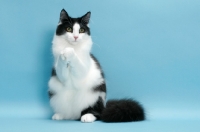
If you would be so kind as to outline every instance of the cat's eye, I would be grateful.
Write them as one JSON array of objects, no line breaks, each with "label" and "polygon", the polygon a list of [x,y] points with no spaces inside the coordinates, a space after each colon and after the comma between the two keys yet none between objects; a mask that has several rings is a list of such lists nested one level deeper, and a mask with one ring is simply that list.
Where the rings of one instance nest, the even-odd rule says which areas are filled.
[{"label": "cat's eye", "polygon": [[66,30],[68,32],[72,32],[72,28],[71,27],[67,27]]},{"label": "cat's eye", "polygon": [[85,31],[85,29],[81,28],[80,28],[79,32],[82,33],[86,32]]}]

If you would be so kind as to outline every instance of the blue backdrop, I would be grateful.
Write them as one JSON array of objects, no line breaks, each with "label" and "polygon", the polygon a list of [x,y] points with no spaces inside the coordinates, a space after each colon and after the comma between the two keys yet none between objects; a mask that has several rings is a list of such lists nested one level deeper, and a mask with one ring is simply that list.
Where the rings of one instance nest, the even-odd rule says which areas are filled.
[{"label": "blue backdrop", "polygon": [[24,0],[1,0],[0,3],[0,98],[0,117],[9,118],[7,117],[37,118],[48,119],[51,114],[48,102],[47,89],[47,84],[50,77],[53,60],[51,50],[51,42],[58,22],[60,10],[64,7],[71,17],[78,17],[84,15],[87,11],[91,11],[92,15],[90,24],[93,41],[94,42],[92,52],[99,60],[104,70],[106,76],[108,88],[108,99],[129,97],[137,99],[143,104],[146,109],[148,120],[167,119],[200,119],[200,18],[200,1],[196,0],[170,0],[166,1],[162,0],[118,0],[84,1],[76,0],[72,1],[68,0],[34,0],[30,1]]}]

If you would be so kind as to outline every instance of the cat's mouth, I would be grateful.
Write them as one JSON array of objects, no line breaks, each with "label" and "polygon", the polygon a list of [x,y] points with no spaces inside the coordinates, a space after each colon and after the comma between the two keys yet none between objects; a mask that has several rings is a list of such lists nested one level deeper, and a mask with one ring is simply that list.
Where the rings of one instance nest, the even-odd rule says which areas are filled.
[{"label": "cat's mouth", "polygon": [[76,44],[79,42],[76,40],[74,40],[73,43]]},{"label": "cat's mouth", "polygon": [[77,44],[80,40],[75,39],[77,40],[73,39],[68,39],[70,38],[66,39],[67,41],[73,45]]},{"label": "cat's mouth", "polygon": [[78,44],[79,41],[77,40],[73,40],[70,42],[73,46],[74,45]]}]

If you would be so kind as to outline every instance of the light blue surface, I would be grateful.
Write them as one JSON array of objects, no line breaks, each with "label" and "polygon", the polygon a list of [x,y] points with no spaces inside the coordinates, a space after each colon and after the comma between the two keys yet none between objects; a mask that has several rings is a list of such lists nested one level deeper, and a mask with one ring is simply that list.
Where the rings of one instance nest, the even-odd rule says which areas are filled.
[{"label": "light blue surface", "polygon": [[[174,131],[171,129],[183,131],[200,130],[198,126],[200,119],[200,32],[200,1],[194,0],[137,0],[115,1],[117,0],[87,1],[52,0],[44,1],[36,0],[32,1],[22,0],[1,0],[0,3],[0,106],[0,128],[6,131],[22,130],[26,131],[30,129],[33,131],[39,131],[39,127],[45,130],[63,130],[68,129],[75,130],[75,125],[80,125],[80,130],[87,130],[97,128],[96,131],[100,131],[99,127],[106,129],[114,129],[120,131],[125,131],[126,127],[132,130],[143,131]],[[89,11],[93,12],[90,25],[92,36],[94,43],[92,52],[100,61],[106,75],[108,88],[108,99],[115,98],[131,97],[140,101],[146,109],[148,121],[136,123],[108,124],[99,122],[92,124],[79,124],[79,122],[71,121],[56,122],[49,120],[52,113],[48,105],[47,88],[47,83],[51,73],[52,62],[51,45],[52,38],[58,21],[60,10],[64,7],[72,17],[77,17],[82,15]],[[25,122],[28,126],[22,127]],[[15,125],[10,126],[11,123]],[[68,127],[70,123],[71,128]]]},{"label": "light blue surface", "polygon": [[4,119],[4,120],[0,119],[1,126],[5,132],[35,132],[65,132],[81,132],[79,131],[88,132],[136,132],[134,131],[141,132],[189,132],[198,131],[200,128],[199,124],[200,124],[199,120],[170,120],[162,120],[150,121],[131,123],[103,123],[98,121],[93,123],[81,123],[78,121],[56,121],[41,119],[11,119],[13,120],[8,119]]}]

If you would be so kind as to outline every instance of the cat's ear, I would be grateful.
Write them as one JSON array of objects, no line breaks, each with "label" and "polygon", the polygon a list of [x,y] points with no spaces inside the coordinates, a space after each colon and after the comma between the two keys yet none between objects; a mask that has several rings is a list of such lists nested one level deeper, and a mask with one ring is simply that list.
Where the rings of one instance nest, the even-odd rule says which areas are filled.
[{"label": "cat's ear", "polygon": [[69,16],[67,12],[66,13],[65,9],[62,9],[60,13],[60,22],[62,22],[68,20],[69,20]]},{"label": "cat's ear", "polygon": [[91,12],[87,12],[83,17],[82,15],[82,23],[87,24],[85,25],[89,24],[90,16],[91,16]]}]

